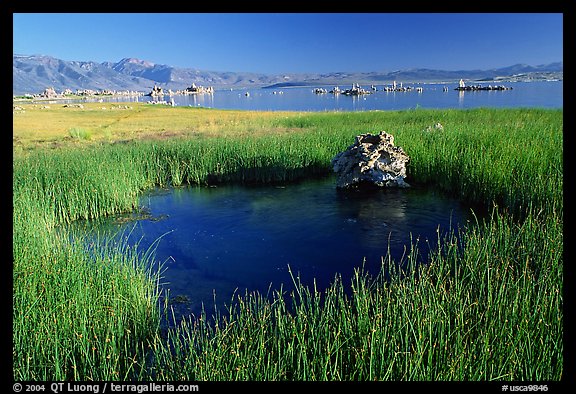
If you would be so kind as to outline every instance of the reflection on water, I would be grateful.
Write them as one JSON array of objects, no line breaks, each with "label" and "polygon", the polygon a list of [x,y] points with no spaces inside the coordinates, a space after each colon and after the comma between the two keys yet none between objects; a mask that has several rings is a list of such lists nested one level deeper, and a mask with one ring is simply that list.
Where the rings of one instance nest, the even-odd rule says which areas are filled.
[{"label": "reflection on water", "polygon": [[[274,111],[357,111],[380,110],[401,110],[419,108],[466,108],[489,107],[505,108],[524,107],[563,108],[563,81],[547,82],[539,81],[537,82],[509,82],[505,86],[511,86],[514,90],[500,91],[455,91],[456,83],[420,84],[422,93],[415,90],[404,92],[384,91],[384,85],[376,85],[377,90],[368,95],[352,96],[313,93],[314,87],[300,87],[265,89],[260,88],[217,90],[212,94],[198,94],[167,96],[158,98],[144,97],[127,97],[103,98],[106,102],[164,100],[168,102],[173,98],[177,106],[201,107],[227,109]],[[62,103],[81,102],[83,100],[63,100]],[[87,99],[83,101],[95,101],[99,99]]]},{"label": "reflection on water", "polygon": [[206,107],[210,108],[214,107],[214,95],[212,94],[193,94],[189,96],[189,101],[192,103],[188,104],[194,106]]},{"label": "reflection on water", "polygon": [[412,236],[421,240],[420,245],[423,255],[427,250],[426,238],[433,246],[437,238],[437,229],[444,231],[470,219],[469,211],[457,201],[442,197],[434,192],[417,188],[384,190],[365,192],[336,190],[334,177],[280,186],[244,187],[240,186],[192,187],[156,191],[148,194],[140,200],[150,213],[138,222],[114,226],[134,227],[130,239],[139,240],[142,249],[163,235],[158,244],[156,254],[157,260],[165,262],[164,282],[172,295],[186,296],[189,300],[185,308],[190,312],[198,313],[202,304],[211,305],[215,294],[218,303],[228,302],[236,288],[241,295],[247,289],[266,293],[270,285],[276,289],[283,283],[286,290],[292,284],[287,267],[300,274],[304,284],[311,284],[314,278],[319,289],[325,288],[339,272],[347,285],[354,268],[364,265],[370,272],[379,273],[382,257],[390,250],[394,258],[400,259]]},{"label": "reflection on water", "polygon": [[458,101],[459,107],[464,107],[464,98],[465,92],[463,91],[458,91]]}]

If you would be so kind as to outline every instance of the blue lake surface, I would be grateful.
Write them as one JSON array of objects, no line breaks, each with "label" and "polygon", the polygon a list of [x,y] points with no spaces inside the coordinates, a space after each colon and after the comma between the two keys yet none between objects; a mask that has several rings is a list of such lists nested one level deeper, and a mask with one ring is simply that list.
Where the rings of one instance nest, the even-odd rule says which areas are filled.
[{"label": "blue lake surface", "polygon": [[315,279],[318,290],[324,290],[339,273],[348,289],[354,269],[362,266],[373,275],[380,272],[382,257],[388,253],[399,262],[418,238],[421,259],[425,259],[430,248],[437,245],[438,235],[474,219],[469,208],[455,199],[448,198],[428,189],[415,186],[409,189],[397,189],[362,191],[342,191],[337,189],[335,177],[330,177],[277,186],[256,186],[224,185],[216,187],[194,186],[156,191],[142,195],[141,202],[151,216],[134,222],[115,224],[115,218],[108,218],[98,231],[130,231],[129,243],[138,243],[143,251],[157,239],[156,260],[164,263],[163,283],[172,296],[186,296],[189,301],[178,306],[181,314],[200,313],[202,303],[211,311],[216,294],[216,304],[229,303],[235,291],[239,294],[255,291],[266,294],[269,288],[290,290],[292,286],[288,266],[295,275],[300,274],[303,283],[311,286]]},{"label": "blue lake surface", "polygon": [[[411,91],[403,92],[387,92],[383,90],[384,85],[376,85],[377,91],[371,94],[358,96],[335,95],[330,93],[322,94],[314,94],[314,87],[298,87],[265,89],[261,88],[253,89],[217,90],[212,94],[184,95],[172,96],[176,105],[223,109],[276,111],[359,111],[382,110],[399,110],[419,108],[426,108],[430,109],[494,107],[501,108],[530,107],[547,108],[563,108],[563,81],[538,81],[536,82],[517,82],[479,83],[483,86],[502,85],[513,88],[512,90],[492,91],[455,91],[457,84],[453,83],[439,84],[404,84],[415,88]],[[151,96],[132,98],[115,98],[108,101],[152,101]],[[157,99],[169,101],[171,97],[165,96]],[[415,87],[421,87],[423,92],[417,92]],[[351,86],[340,86],[342,90]],[[442,91],[445,86],[449,91]],[[367,89],[371,86],[361,86]]]}]

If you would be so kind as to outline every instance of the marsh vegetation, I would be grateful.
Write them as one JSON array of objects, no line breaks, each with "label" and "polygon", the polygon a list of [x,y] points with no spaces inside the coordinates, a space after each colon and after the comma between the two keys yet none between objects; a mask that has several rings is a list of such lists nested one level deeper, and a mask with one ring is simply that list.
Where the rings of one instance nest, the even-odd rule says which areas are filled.
[{"label": "marsh vegetation", "polygon": [[[13,376],[15,380],[551,380],[563,377],[563,110],[530,109],[416,110],[345,113],[251,112],[151,106],[135,103],[132,109],[102,109],[102,103],[89,103],[83,108],[34,108],[32,104],[22,104],[26,111],[13,117]],[[359,268],[350,284],[336,276],[331,286],[323,291],[299,284],[298,275],[292,275],[296,290],[271,289],[271,294],[245,293],[229,301],[226,311],[206,310],[165,331],[159,324],[171,312],[160,303],[160,271],[154,269],[154,249],[141,250],[116,239],[103,239],[98,242],[73,242],[62,229],[74,220],[91,219],[138,209],[140,193],[154,187],[195,184],[287,182],[331,173],[330,160],[359,134],[387,130],[410,156],[409,180],[492,210],[489,219],[471,223],[456,233],[439,236],[426,264],[415,264],[416,245],[407,245],[406,269],[400,270],[390,256],[382,256],[383,269],[396,274],[371,276]],[[445,128],[440,133],[425,130],[439,121]]]}]

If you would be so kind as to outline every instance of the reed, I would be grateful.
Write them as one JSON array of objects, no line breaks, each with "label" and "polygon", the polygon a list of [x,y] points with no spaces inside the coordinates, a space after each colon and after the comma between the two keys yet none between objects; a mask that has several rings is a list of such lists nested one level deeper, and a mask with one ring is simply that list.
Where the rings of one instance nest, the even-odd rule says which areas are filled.
[{"label": "reed", "polygon": [[[140,107],[127,111],[119,121],[128,130],[137,130],[146,118],[181,125],[176,138],[152,138],[152,128],[134,142],[100,141],[95,131],[91,139],[49,148],[16,149],[13,161],[13,341],[14,379],[19,380],[502,380],[558,380],[563,377],[563,237],[563,190],[562,111],[533,109],[421,110],[355,113],[246,113],[182,108],[176,121],[165,111]],[[303,286],[295,276],[293,290],[271,289],[269,294],[246,293],[231,300],[224,310],[207,311],[167,329],[160,329],[161,318],[170,318],[170,312],[161,302],[161,274],[152,250],[144,251],[129,245],[122,234],[90,245],[86,234],[71,232],[66,224],[132,210],[139,206],[139,194],[153,187],[192,184],[285,182],[329,173],[331,157],[351,144],[356,134],[382,130],[392,133],[411,158],[408,181],[427,185],[494,210],[490,220],[473,223],[438,239],[424,265],[418,259],[418,242],[408,245],[404,262],[383,255],[383,274],[372,278],[359,268],[351,283],[343,283],[337,274],[332,285],[323,291]],[[87,129],[96,115],[78,112],[56,113],[63,129]],[[439,121],[444,131],[425,131]],[[182,126],[193,119],[194,133]]]},{"label": "reed", "polygon": [[44,229],[42,238],[36,238],[31,234],[38,228],[29,228],[30,234],[21,227],[14,235],[15,255],[13,273],[14,285],[13,308],[13,344],[14,348],[13,371],[15,380],[125,380],[139,375],[136,361],[146,350],[141,347],[142,340],[155,335],[159,320],[157,273],[151,270],[152,265],[147,263],[147,257],[123,242],[103,239],[87,247],[82,236],[74,237],[73,241],[66,235]]}]

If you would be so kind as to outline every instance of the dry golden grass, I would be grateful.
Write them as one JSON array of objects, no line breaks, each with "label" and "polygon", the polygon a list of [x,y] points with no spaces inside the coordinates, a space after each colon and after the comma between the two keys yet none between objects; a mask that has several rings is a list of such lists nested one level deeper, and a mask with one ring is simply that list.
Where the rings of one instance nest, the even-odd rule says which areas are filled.
[{"label": "dry golden grass", "polygon": [[83,108],[73,107],[65,107],[63,103],[57,104],[17,104],[20,109],[13,110],[13,151],[20,152],[41,147],[56,147],[85,145],[95,143],[125,141],[140,139],[157,139],[183,137],[241,136],[291,132],[296,130],[281,126],[277,120],[301,116],[306,113],[292,112],[268,112],[208,109],[185,107],[174,107],[141,103],[83,103]]}]

